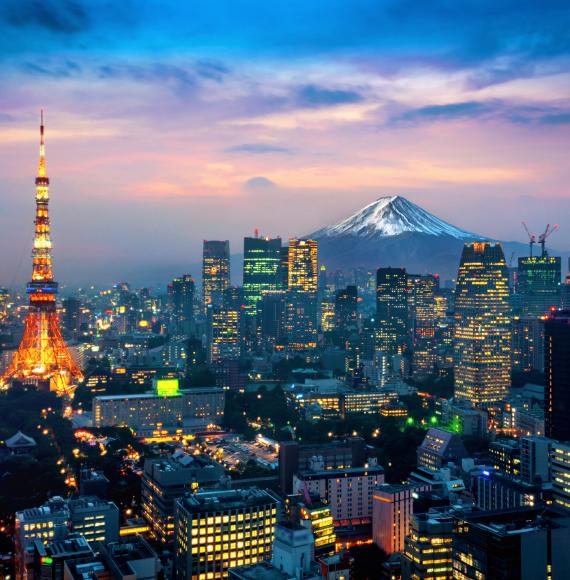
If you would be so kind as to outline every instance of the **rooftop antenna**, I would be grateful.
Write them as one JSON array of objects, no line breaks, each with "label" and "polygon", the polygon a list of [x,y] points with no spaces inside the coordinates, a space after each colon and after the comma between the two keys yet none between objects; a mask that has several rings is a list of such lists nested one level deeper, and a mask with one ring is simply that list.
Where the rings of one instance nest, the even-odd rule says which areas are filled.
[{"label": "rooftop antenna", "polygon": [[525,221],[521,222],[529,238],[529,242],[530,256],[531,258],[533,255],[533,246],[536,242],[536,235],[530,232],[526,223]]}]

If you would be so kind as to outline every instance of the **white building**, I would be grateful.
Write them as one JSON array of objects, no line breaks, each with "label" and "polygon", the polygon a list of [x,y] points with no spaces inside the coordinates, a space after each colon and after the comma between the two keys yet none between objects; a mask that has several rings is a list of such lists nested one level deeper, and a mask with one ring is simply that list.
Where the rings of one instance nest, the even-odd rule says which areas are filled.
[{"label": "white building", "polygon": [[378,466],[375,459],[370,459],[364,467],[336,469],[325,469],[322,458],[312,458],[309,469],[293,476],[293,492],[303,494],[306,490],[312,495],[318,495],[322,501],[329,504],[335,522],[346,520],[364,519],[372,517],[372,499],[374,488],[378,485],[384,483],[384,471],[382,467]]},{"label": "white building", "polygon": [[211,424],[218,425],[223,418],[225,395],[223,389],[216,387],[204,387],[179,392],[179,394],[163,396],[153,393],[126,395],[98,396],[93,399],[92,408],[94,425],[98,427],[109,426],[128,426],[140,437],[156,437],[162,435],[187,434],[206,429]]}]

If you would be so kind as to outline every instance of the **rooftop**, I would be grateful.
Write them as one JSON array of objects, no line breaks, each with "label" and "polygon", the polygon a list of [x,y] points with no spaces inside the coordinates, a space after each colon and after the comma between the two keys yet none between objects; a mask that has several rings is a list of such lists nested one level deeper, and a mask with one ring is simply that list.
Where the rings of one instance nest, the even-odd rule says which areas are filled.
[{"label": "rooftop", "polygon": [[188,495],[178,500],[179,505],[183,506],[189,513],[202,512],[208,512],[225,511],[233,509],[240,509],[247,506],[265,505],[269,503],[274,504],[280,503],[278,497],[268,490],[262,490],[255,487],[247,489],[204,491],[198,491],[196,494]]}]

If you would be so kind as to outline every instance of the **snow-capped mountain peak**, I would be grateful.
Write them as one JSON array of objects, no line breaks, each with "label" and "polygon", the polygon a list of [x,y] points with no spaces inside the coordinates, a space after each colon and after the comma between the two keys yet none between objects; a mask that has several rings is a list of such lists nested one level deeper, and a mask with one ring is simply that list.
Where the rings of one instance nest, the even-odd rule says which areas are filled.
[{"label": "snow-capped mountain peak", "polygon": [[351,216],[335,224],[321,229],[313,233],[310,237],[318,238],[348,236],[355,236],[367,238],[380,238],[399,235],[408,232],[422,233],[434,236],[448,236],[458,239],[475,239],[480,237],[473,233],[462,230],[442,220],[401,196],[395,195],[380,198],[361,209]]}]

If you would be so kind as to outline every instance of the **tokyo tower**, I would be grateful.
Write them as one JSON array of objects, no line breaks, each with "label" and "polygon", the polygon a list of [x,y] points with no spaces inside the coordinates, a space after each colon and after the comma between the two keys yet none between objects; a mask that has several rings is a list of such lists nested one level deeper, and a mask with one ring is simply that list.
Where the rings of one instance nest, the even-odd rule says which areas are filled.
[{"label": "tokyo tower", "polygon": [[27,285],[27,292],[29,296],[29,307],[25,322],[24,336],[2,379],[3,387],[14,381],[34,384],[39,388],[51,390],[62,396],[71,397],[78,382],[83,379],[82,373],[72,357],[62,337],[56,305],[56,296],[59,286],[54,280],[52,264],[49,212],[49,179],[46,174],[43,115],[42,110],[40,129],[40,155],[38,175],[35,181],[36,189],[36,204],[35,235],[32,253],[33,263],[32,279]]}]

